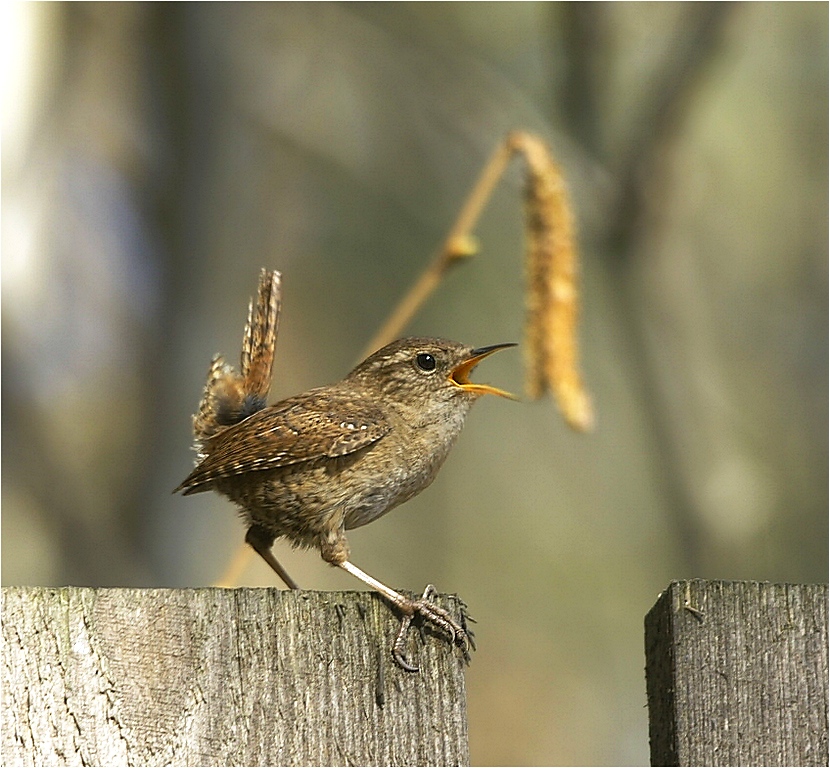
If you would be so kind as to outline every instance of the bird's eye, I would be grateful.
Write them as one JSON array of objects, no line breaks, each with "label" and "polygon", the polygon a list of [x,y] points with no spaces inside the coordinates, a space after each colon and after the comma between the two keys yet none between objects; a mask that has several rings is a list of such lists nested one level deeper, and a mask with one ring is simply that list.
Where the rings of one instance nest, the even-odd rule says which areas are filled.
[{"label": "bird's eye", "polygon": [[430,372],[436,369],[437,364],[435,358],[430,353],[419,353],[416,357],[416,363],[419,369],[426,372]]}]

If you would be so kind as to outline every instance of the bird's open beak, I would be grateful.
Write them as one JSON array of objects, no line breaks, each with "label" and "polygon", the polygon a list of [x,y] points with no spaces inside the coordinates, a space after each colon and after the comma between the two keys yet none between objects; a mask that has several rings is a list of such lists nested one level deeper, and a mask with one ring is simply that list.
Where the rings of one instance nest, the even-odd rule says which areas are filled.
[{"label": "bird's open beak", "polygon": [[470,381],[469,376],[472,371],[481,360],[499,350],[515,346],[515,343],[502,343],[474,349],[470,352],[470,357],[454,368],[449,377],[451,382],[469,392],[480,394],[492,394],[514,400],[519,399],[512,394],[486,384],[478,384]]}]

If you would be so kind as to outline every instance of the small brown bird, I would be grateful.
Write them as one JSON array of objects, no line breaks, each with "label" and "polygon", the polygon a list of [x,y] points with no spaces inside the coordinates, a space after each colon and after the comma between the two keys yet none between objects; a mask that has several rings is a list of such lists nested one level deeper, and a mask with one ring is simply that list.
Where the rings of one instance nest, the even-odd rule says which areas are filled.
[{"label": "small brown bird", "polygon": [[241,421],[209,432],[201,442],[200,462],[176,490],[186,495],[214,489],[236,503],[248,527],[246,540],[292,590],[298,587],[270,551],[276,538],[285,538],[298,547],[318,547],[324,560],[347,571],[386,597],[404,616],[392,650],[394,659],[405,669],[415,671],[404,655],[407,628],[416,613],[439,628],[467,653],[469,638],[465,627],[429,600],[430,586],[421,598],[411,599],[387,587],[352,564],[345,532],[371,522],[422,491],[432,482],[459,435],[470,407],[484,393],[513,397],[490,385],[472,383],[468,375],[483,358],[513,343],[474,348],[438,338],[409,338],[395,341],[371,355],[341,381],[294,396],[243,417]]}]

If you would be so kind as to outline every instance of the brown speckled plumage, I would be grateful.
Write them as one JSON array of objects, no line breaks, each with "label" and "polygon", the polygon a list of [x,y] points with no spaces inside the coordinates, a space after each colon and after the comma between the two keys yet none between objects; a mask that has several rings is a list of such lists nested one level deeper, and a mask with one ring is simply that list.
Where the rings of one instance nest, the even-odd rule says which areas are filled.
[{"label": "brown speckled plumage", "polygon": [[[194,423],[201,460],[176,490],[187,495],[213,489],[233,501],[248,524],[247,541],[290,587],[297,587],[269,550],[278,537],[301,547],[318,547],[325,561],[343,568],[380,591],[408,617],[392,652],[400,665],[411,670],[403,655],[403,634],[414,612],[438,625],[466,649],[468,638],[466,630],[425,598],[413,601],[387,588],[351,564],[345,531],[367,524],[419,493],[432,482],[460,433],[472,403],[484,393],[507,394],[489,386],[470,383],[468,376],[479,360],[507,344],[477,349],[437,338],[411,338],[395,341],[370,356],[339,382],[303,393],[255,411],[226,427],[217,416],[245,402],[249,395],[267,392],[265,377],[258,377],[256,387],[250,386],[252,361],[259,358],[259,367],[270,371],[271,359],[257,351],[263,344],[262,335],[243,351],[242,375],[221,371],[210,380]],[[275,306],[263,292],[264,274],[260,284],[259,308],[252,324],[250,312],[245,344],[249,343],[262,307]],[[276,317],[270,325],[276,334]]]},{"label": "brown speckled plumage", "polygon": [[[177,490],[190,494],[213,489],[233,500],[250,523],[264,529],[275,539],[283,536],[298,546],[319,546],[330,563],[349,557],[344,531],[370,522],[420,492],[431,483],[461,430],[469,408],[480,394],[451,382],[451,371],[473,354],[470,347],[438,339],[416,338],[397,341],[371,356],[340,382],[301,394],[260,410],[202,442],[203,458]],[[428,372],[418,370],[417,355],[432,355],[437,367]]]}]

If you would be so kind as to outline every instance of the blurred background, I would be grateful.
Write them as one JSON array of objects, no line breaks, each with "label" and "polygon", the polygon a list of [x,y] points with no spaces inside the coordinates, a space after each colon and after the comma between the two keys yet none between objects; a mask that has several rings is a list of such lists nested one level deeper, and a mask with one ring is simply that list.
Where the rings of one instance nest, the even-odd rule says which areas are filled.
[{"label": "blurred background", "polygon": [[[436,250],[488,155],[512,128],[543,135],[564,169],[576,207],[582,256],[584,373],[598,412],[598,429],[587,437],[568,432],[551,401],[516,403],[489,397],[474,408],[460,441],[431,489],[350,538],[355,563],[392,586],[419,591],[427,581],[464,597],[477,620],[478,651],[467,674],[472,762],[479,764],[646,764],[648,758],[642,619],[669,580],[692,577],[823,583],[828,573],[828,6],[822,3],[697,4],[419,3],[3,4],[2,303],[2,582],[6,585],[204,586],[218,581],[245,536],[230,503],[215,495],[171,496],[192,465],[191,423],[212,354],[238,358],[247,307],[262,266],[282,270],[284,299],[272,400],[341,378]],[[500,184],[477,230],[481,254],[451,272],[406,332],[443,336],[478,345],[521,340],[523,332],[522,172],[518,161]],[[310,553],[277,543],[275,554],[306,589],[353,589],[360,585]],[[520,393],[523,383],[521,350],[488,359],[477,378]],[[277,579],[253,558],[240,583],[273,586]]]}]

